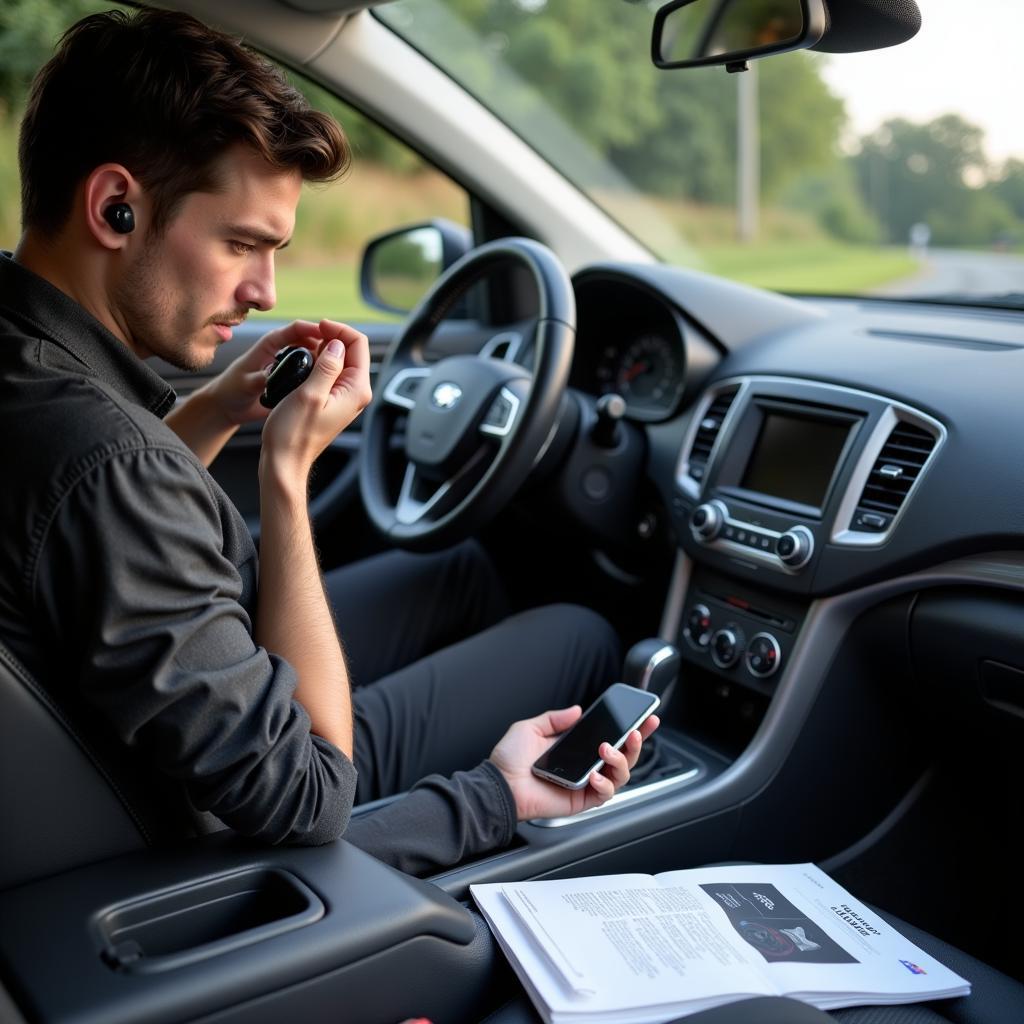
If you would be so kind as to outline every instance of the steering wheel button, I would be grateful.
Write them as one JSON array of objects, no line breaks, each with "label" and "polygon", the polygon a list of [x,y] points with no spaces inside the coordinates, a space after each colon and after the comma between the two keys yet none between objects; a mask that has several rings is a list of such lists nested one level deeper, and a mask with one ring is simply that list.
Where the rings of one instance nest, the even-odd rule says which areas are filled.
[{"label": "steering wheel button", "polygon": [[511,413],[511,403],[503,395],[499,395],[492,404],[485,418],[485,424],[498,427],[504,427],[507,423]]},{"label": "steering wheel button", "polygon": [[584,473],[582,479],[582,488],[586,497],[594,501],[602,501],[607,498],[611,490],[611,477],[603,467],[593,467]]}]

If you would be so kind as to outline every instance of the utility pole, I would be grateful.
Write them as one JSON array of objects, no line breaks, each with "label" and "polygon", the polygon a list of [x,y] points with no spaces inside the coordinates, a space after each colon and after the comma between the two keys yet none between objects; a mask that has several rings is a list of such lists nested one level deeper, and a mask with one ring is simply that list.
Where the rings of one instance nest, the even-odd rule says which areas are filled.
[{"label": "utility pole", "polygon": [[747,70],[737,74],[737,124],[738,128],[737,151],[737,233],[740,241],[749,242],[756,239],[759,229],[760,162],[758,92],[758,62],[750,61]]}]

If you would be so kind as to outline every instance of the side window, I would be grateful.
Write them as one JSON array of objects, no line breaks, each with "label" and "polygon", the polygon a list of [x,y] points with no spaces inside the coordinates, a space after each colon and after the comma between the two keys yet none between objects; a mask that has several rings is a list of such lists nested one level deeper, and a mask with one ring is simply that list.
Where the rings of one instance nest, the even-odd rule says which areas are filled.
[{"label": "side window", "polygon": [[[369,307],[360,299],[359,270],[363,248],[369,239],[384,232],[439,217],[469,227],[470,209],[466,192],[379,126],[317,86],[289,73],[289,77],[316,107],[333,115],[342,125],[353,148],[352,170],[340,181],[324,186],[304,186],[293,243],[278,256],[278,304],[267,316],[285,318],[329,317],[362,322],[401,320],[400,316]],[[117,6],[109,0],[13,0],[0,3],[0,248],[14,248],[20,234],[19,185],[17,162],[17,133],[32,75],[50,55],[62,32],[82,16]]]},{"label": "side window", "polygon": [[361,257],[366,243],[379,234],[439,218],[470,227],[470,207],[467,192],[391,134],[321,88],[291,75],[291,79],[315,107],[333,115],[344,128],[353,150],[352,168],[341,180],[328,185],[304,185],[292,243],[277,258],[277,307],[267,315],[277,318],[314,318],[323,316],[359,322],[399,320],[403,317],[365,305],[360,295],[359,276]]}]

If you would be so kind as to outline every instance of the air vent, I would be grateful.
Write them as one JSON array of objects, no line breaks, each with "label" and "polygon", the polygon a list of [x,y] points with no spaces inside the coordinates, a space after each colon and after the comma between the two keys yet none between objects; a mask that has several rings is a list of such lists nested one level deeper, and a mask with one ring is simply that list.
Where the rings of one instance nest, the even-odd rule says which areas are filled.
[{"label": "air vent", "polygon": [[850,529],[862,532],[882,532],[888,529],[918,477],[936,443],[936,438],[928,431],[901,421],[895,426],[872,468],[854,516]]},{"label": "air vent", "polygon": [[700,424],[690,452],[688,463],[688,476],[697,481],[701,481],[705,474],[710,456],[719,433],[733,401],[739,389],[733,388],[719,394],[708,408]]}]

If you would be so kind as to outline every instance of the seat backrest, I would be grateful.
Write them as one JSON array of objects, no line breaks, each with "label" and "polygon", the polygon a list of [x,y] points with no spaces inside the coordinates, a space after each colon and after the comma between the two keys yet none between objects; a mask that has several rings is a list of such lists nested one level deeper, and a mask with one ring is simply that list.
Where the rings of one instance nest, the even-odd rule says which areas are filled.
[{"label": "seat backrest", "polygon": [[146,845],[145,827],[111,777],[43,687],[38,684],[13,654],[0,642],[0,858],[0,890]]}]

